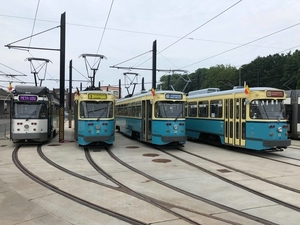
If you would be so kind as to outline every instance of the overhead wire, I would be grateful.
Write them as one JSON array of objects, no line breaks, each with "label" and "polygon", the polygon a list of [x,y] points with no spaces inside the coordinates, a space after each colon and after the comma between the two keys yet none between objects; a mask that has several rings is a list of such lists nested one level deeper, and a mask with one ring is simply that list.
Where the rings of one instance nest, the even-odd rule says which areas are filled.
[{"label": "overhead wire", "polygon": [[239,1],[235,3],[221,12],[204,23],[199,26],[182,37],[173,43],[166,47],[162,50],[158,52],[158,54],[166,50],[180,41],[188,36],[194,32],[207,24],[215,19],[229,10],[241,2],[243,0],[239,0]]},{"label": "overhead wire", "polygon": [[6,65],[0,62],[1,65],[10,69],[21,74],[22,75],[28,76],[27,75],[15,69],[13,69],[13,68]]},{"label": "overhead wire", "polygon": [[114,1],[115,0],[112,0],[109,11],[105,24],[102,34],[99,44],[96,52],[97,55],[100,49],[101,44],[104,36],[104,32],[105,33],[108,22],[108,20],[109,20],[113,5]]},{"label": "overhead wire", "polygon": [[298,46],[294,46],[279,52],[277,52],[277,54],[281,53],[292,50],[292,49],[300,47],[300,45],[296,45]]},{"label": "overhead wire", "polygon": [[[160,51],[157,52],[157,54],[159,54],[164,51],[176,44],[180,41],[182,40],[194,32],[207,24],[215,19],[229,10],[241,2],[243,0],[239,0],[239,1],[235,3],[229,7],[219,13],[213,17],[196,28],[188,33],[177,40]],[[149,59],[140,64],[139,65],[139,66],[150,60],[152,58],[149,58]]]},{"label": "overhead wire", "polygon": [[[159,52],[160,54],[163,50],[164,51],[181,40],[184,39],[196,40],[207,41],[223,43],[228,44],[236,44],[238,43],[223,42],[210,40],[206,40],[186,37],[196,30],[205,25],[206,24],[203,24],[186,35],[180,38],[180,39],[168,46],[166,48]],[[112,2],[107,20],[105,26],[104,31],[102,34],[102,35],[98,48],[97,53],[99,50],[101,45],[105,30],[113,30],[126,32],[130,32],[143,34],[152,35],[159,35],[157,34],[148,33],[144,32],[128,31],[119,29],[115,29],[107,28],[107,24],[109,16],[110,16],[110,12],[112,8],[113,0]],[[261,39],[256,39],[256,40],[243,44],[238,44],[240,45],[236,47],[215,55],[202,60],[198,61],[197,62],[184,67],[182,68],[185,68],[198,63],[209,59],[228,52],[237,49],[246,45],[249,45],[254,42],[259,40]],[[102,27],[91,26],[76,24],[68,23],[66,24],[77,26],[82,26],[96,28],[100,28]],[[36,21],[53,22],[55,21],[52,21],[42,20],[35,18],[34,20]],[[168,35],[163,35],[163,34],[159,36],[173,37],[177,38],[179,37]],[[26,19],[30,19],[32,20],[31,18],[19,17],[14,17],[17,18]],[[0,15],[1,16],[13,17],[15,16],[4,15]],[[238,2],[234,4],[237,4],[241,1]],[[37,16],[37,12],[36,10],[36,14]],[[205,22],[208,23],[209,21]],[[32,34],[31,39],[33,36]],[[226,9],[229,10],[229,9],[230,8]],[[122,63],[117,64],[118,65]],[[235,5],[231,6],[232,7]],[[285,51],[287,50],[282,50]]]},{"label": "overhead wire", "polygon": [[31,36],[29,44],[29,48],[31,46],[32,36],[34,31],[36,20],[39,7],[40,0],[38,0],[38,2],[35,15],[34,20],[34,21],[32,29]]},{"label": "overhead wire", "polygon": [[263,39],[271,36],[281,32],[292,28],[296,26],[300,25],[300,23],[297,23],[293,25],[282,29],[277,31],[264,36],[248,42],[241,45],[227,50],[222,52],[206,58],[198,61],[196,62],[183,67],[181,69],[189,67],[199,63],[207,60],[218,56],[229,52],[245,46],[247,45]]},{"label": "overhead wire", "polygon": [[[180,36],[170,35],[164,34],[154,33],[137,31],[121,29],[110,28],[106,27],[105,29],[108,30],[122,32],[133,33],[138,34],[155,36],[162,37],[179,38],[183,38]],[[194,41],[198,41],[209,42],[224,44],[235,45],[240,45],[241,43],[230,42],[215,40],[204,39],[192,37],[186,37],[182,39],[186,39]],[[66,24],[68,25],[75,26],[90,28],[99,29],[104,29],[104,27],[90,25],[74,23],[67,22]],[[5,17],[15,18],[19,19],[34,20],[31,18],[25,17],[15,16],[0,14],[0,16]],[[44,22],[53,23],[59,24],[59,22],[55,21],[40,19],[36,19],[36,21]],[[278,47],[266,46],[257,45],[252,45],[255,47],[280,49]]]}]

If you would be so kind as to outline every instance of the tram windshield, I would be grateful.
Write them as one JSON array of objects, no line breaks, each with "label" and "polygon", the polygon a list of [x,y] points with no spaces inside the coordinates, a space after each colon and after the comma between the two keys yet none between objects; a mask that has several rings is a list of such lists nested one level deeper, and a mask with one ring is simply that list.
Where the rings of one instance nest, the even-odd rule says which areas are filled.
[{"label": "tram windshield", "polygon": [[25,119],[27,120],[33,118],[37,119],[38,118],[43,119],[41,118],[46,118],[48,117],[47,112],[47,108],[45,104],[43,103],[33,103],[27,104],[29,103],[17,102],[19,103],[14,103],[13,110],[13,118],[18,119]]},{"label": "tram windshield", "polygon": [[97,101],[99,102],[93,101],[84,101],[80,102],[80,117],[83,118],[95,118],[99,120],[101,118],[112,118],[113,116],[113,102],[103,101]]},{"label": "tram windshield", "polygon": [[184,118],[185,116],[185,106],[184,102],[163,101],[159,101],[155,103],[155,117],[158,118],[175,118],[176,120],[179,118]]},{"label": "tram windshield", "polygon": [[250,104],[250,117],[254,119],[270,119],[274,120],[275,119],[279,120],[285,118],[285,107],[283,101],[284,100],[266,99],[255,99],[257,100],[252,100]]}]

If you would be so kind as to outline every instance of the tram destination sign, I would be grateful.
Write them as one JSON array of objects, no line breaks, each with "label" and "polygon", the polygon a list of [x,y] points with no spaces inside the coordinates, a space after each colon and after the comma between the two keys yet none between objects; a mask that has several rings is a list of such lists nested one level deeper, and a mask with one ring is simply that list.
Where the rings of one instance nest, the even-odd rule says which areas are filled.
[{"label": "tram destination sign", "polygon": [[166,99],[182,99],[183,98],[182,94],[174,94],[168,93],[165,95]]},{"label": "tram destination sign", "polygon": [[284,97],[284,91],[277,91],[269,90],[266,92],[266,96],[269,97]]},{"label": "tram destination sign", "polygon": [[38,97],[37,99],[37,96],[34,96],[30,95],[32,96],[24,95],[20,95],[19,97],[19,101],[37,101]]},{"label": "tram destination sign", "polygon": [[107,94],[103,93],[89,93],[88,95],[88,99],[107,99]]}]

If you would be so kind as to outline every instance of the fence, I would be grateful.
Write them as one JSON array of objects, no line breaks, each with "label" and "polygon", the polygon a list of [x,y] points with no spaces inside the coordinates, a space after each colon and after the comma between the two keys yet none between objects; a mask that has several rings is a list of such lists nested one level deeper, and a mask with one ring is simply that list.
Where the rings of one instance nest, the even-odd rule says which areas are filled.
[{"label": "fence", "polygon": [[0,123],[0,139],[7,139],[10,137],[8,136],[10,133],[10,124],[9,122],[7,123]]}]

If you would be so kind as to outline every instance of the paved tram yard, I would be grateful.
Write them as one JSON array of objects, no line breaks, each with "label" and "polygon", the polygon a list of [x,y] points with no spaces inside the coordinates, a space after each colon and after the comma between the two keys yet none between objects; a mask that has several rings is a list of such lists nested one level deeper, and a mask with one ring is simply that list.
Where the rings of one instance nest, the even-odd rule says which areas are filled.
[{"label": "paved tram yard", "polygon": [[127,138],[117,132],[115,144],[108,149],[101,148],[88,149],[80,148],[73,140],[73,129],[68,128],[66,123],[64,143],[58,143],[58,136],[53,140],[39,148],[33,145],[20,146],[19,150],[16,145],[7,139],[0,139],[0,225],[15,224],[21,225],[42,224],[153,224],[157,225],[206,224],[299,224],[300,218],[300,142],[292,141],[292,146],[282,152],[253,154],[224,149],[190,141],[182,148],[155,148]]}]

